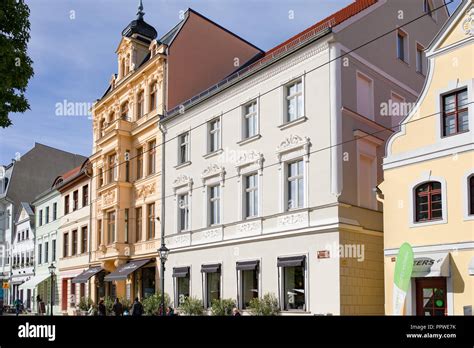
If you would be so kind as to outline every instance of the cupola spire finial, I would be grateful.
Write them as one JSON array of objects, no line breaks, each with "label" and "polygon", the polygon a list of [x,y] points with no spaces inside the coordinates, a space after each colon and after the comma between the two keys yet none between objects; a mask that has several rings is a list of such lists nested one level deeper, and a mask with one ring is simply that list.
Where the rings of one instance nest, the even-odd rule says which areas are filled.
[{"label": "cupola spire finial", "polygon": [[146,14],[143,11],[143,7],[142,0],[140,0],[137,14],[139,20],[142,20],[144,15]]}]

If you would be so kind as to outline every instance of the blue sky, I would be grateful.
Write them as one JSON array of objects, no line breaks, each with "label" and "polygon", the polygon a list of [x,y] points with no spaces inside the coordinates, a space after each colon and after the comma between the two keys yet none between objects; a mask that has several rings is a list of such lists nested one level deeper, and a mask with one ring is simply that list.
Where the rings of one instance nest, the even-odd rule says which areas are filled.
[{"label": "blue sky", "polygon": [[[84,155],[90,155],[92,148],[92,122],[85,116],[68,117],[55,115],[56,104],[66,100],[71,102],[90,103],[102,96],[112,75],[117,69],[115,50],[120,40],[122,29],[136,16],[138,0],[27,0],[31,13],[31,36],[29,51],[34,63],[35,74],[28,87],[27,95],[31,109],[23,114],[12,115],[13,126],[0,130],[0,164],[8,164],[17,152],[23,154],[37,142]],[[146,21],[157,29],[159,36],[163,35],[179,21],[180,12],[190,7],[254,44],[264,50],[271,48],[330,14],[352,2],[352,0],[143,0]],[[456,0],[450,7],[451,12],[461,0]],[[293,11],[294,18],[289,20],[289,11]],[[394,1],[410,1],[406,0],[389,0]]]}]

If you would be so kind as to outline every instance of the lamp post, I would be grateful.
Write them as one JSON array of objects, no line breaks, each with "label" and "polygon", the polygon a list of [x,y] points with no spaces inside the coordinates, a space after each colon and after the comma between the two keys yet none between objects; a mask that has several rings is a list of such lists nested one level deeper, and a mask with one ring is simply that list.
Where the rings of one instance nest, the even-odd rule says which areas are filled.
[{"label": "lamp post", "polygon": [[165,246],[164,239],[162,236],[161,242],[161,246],[158,250],[161,263],[161,300],[162,316],[166,316],[165,305],[165,296],[164,285],[165,281],[164,280],[165,265],[169,253],[169,249]]},{"label": "lamp post", "polygon": [[50,308],[50,315],[53,316],[53,311],[54,293],[54,282],[55,270],[56,268],[52,262],[51,264],[48,268],[49,271],[51,276],[51,285]]}]

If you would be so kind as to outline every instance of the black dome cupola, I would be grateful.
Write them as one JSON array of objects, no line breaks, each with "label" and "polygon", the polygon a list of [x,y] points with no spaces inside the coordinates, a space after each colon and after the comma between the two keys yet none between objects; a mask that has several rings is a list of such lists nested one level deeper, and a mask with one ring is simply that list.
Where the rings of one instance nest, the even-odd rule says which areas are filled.
[{"label": "black dome cupola", "polygon": [[153,27],[144,21],[143,18],[145,14],[143,11],[143,7],[142,0],[140,0],[137,15],[137,19],[130,22],[130,23],[122,32],[122,36],[127,37],[131,37],[136,34],[147,39],[151,41],[157,37],[157,32],[154,27]]}]

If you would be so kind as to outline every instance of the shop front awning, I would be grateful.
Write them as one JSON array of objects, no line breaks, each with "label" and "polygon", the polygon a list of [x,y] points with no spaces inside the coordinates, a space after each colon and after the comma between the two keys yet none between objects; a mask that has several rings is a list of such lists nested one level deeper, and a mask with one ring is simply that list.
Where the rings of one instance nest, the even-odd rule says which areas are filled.
[{"label": "shop front awning", "polygon": [[72,279],[72,283],[86,283],[90,278],[98,273],[103,270],[102,267],[93,267],[86,270],[74,278]]},{"label": "shop front awning", "polygon": [[201,272],[206,273],[216,273],[220,271],[221,264],[208,264],[206,265],[202,265],[201,268]]},{"label": "shop front awning", "polygon": [[236,269],[240,271],[245,271],[249,270],[250,271],[257,270],[259,265],[259,261],[257,260],[253,260],[255,261],[245,261],[237,262],[236,265]]},{"label": "shop front awning", "polygon": [[426,254],[415,254],[412,275],[412,277],[416,278],[421,277],[450,277],[450,266],[449,253],[428,253]]},{"label": "shop front awning", "polygon": [[184,278],[188,276],[189,272],[189,267],[177,267],[173,268],[173,277],[180,278]]},{"label": "shop front awning", "polygon": [[291,267],[304,266],[305,262],[305,257],[306,256],[302,255],[301,256],[281,257],[278,258],[277,262],[277,266],[280,267]]},{"label": "shop front awning", "polygon": [[474,257],[473,257],[470,262],[468,268],[469,275],[474,276]]},{"label": "shop front awning", "polygon": [[105,276],[104,279],[106,281],[110,281],[123,280],[127,279],[127,276],[140,268],[151,261],[153,260],[149,259],[143,259],[141,260],[134,260],[127,263],[123,265],[118,267],[115,271]]},{"label": "shop front awning", "polygon": [[33,289],[39,284],[43,281],[50,277],[50,274],[46,273],[47,274],[36,275],[31,278],[30,279],[19,286],[19,289]]}]

